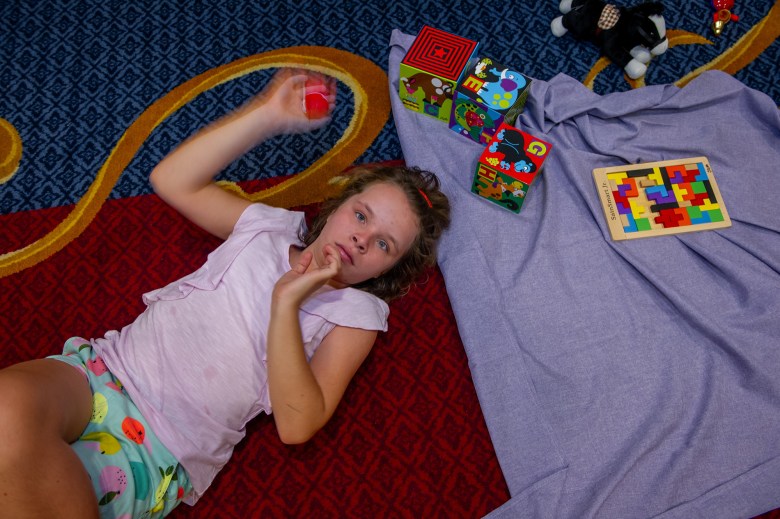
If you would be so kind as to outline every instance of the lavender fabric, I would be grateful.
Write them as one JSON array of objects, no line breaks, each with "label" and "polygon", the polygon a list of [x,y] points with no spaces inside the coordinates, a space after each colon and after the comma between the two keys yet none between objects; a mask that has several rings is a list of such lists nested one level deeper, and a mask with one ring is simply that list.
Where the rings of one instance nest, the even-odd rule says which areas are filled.
[{"label": "lavender fabric", "polygon": [[[469,192],[481,147],[450,130],[442,122],[404,109],[397,94],[399,64],[413,37],[394,31],[388,67],[393,113],[407,163],[437,172],[453,204],[453,224],[441,243],[440,263],[489,431],[512,498],[489,516],[504,518],[749,517],[780,506],[780,201],[780,118],[773,100],[721,72],[706,72],[683,89],[664,84],[600,97],[567,75],[532,82],[530,99],[516,126],[554,145],[551,154],[530,189],[520,214],[513,214]],[[734,225],[726,229],[619,242],[610,239],[592,176],[593,168],[707,155]]]}]

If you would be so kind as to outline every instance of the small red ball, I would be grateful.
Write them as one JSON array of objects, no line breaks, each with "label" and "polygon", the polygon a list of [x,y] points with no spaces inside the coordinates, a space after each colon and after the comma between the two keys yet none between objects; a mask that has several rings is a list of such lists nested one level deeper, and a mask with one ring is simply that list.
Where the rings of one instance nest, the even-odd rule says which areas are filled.
[{"label": "small red ball", "polygon": [[329,111],[329,103],[327,98],[323,92],[316,91],[314,92],[310,92],[305,95],[305,106],[307,117],[310,119],[319,119],[327,116]]}]

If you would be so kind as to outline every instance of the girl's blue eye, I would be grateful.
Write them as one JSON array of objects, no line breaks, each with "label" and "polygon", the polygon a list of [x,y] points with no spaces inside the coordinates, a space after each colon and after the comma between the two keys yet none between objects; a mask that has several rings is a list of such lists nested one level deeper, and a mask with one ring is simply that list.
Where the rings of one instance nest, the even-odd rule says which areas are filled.
[{"label": "girl's blue eye", "polygon": [[387,242],[383,240],[379,240],[378,242],[378,246],[384,251],[388,251],[388,247],[389,247]]},{"label": "girl's blue eye", "polygon": [[357,212],[355,213],[357,220],[361,222],[364,222],[366,219],[365,214],[364,216],[361,212]]}]

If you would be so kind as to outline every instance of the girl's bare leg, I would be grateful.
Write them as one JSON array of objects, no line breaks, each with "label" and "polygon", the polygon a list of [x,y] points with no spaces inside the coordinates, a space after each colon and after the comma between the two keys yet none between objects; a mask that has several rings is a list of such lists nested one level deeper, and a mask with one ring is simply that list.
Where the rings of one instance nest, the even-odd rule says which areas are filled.
[{"label": "girl's bare leg", "polygon": [[92,395],[85,377],[74,367],[54,359],[41,359],[20,364],[0,370],[0,510],[3,516],[18,518],[95,518],[99,516],[97,502],[88,474],[69,444],[77,439],[88,423],[92,412]]}]

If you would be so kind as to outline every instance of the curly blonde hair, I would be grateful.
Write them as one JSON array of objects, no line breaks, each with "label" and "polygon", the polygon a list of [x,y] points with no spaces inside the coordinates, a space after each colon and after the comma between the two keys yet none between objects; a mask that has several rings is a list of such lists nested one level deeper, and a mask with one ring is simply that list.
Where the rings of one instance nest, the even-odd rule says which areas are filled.
[{"label": "curly blonde hair", "polygon": [[405,294],[425,270],[434,266],[436,262],[437,244],[441,235],[450,224],[450,204],[445,194],[440,191],[440,181],[433,173],[414,167],[390,166],[368,167],[363,166],[352,169],[346,185],[338,196],[324,202],[308,230],[300,237],[307,247],[316,240],[330,215],[349,198],[364,191],[368,187],[377,183],[387,183],[397,186],[405,193],[411,207],[418,219],[420,231],[407,253],[386,273],[353,286],[373,294],[386,301],[390,301]]}]

